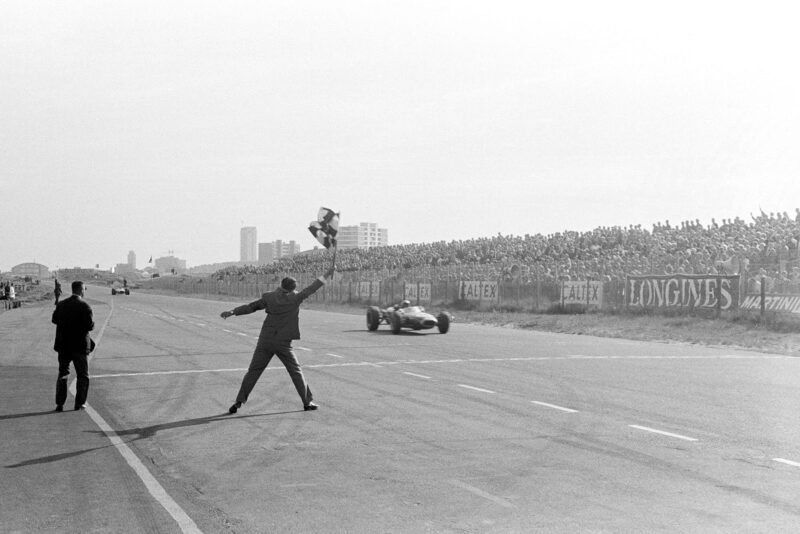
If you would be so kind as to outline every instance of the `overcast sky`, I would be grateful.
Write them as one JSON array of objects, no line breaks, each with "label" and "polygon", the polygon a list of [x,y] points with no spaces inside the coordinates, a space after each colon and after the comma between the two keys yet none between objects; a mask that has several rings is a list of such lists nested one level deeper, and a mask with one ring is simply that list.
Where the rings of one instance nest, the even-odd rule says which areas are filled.
[{"label": "overcast sky", "polygon": [[52,267],[113,266],[135,250],[139,266],[170,251],[191,265],[238,260],[240,226],[257,226],[259,242],[296,239],[305,250],[317,244],[306,228],[322,205],[341,212],[342,225],[371,221],[388,230],[391,244],[593,229],[599,226],[641,224],[649,229],[655,221],[744,217],[759,210],[793,212],[800,204],[800,32],[790,3],[683,2],[321,1],[284,2],[4,1],[0,5],[0,184],[2,188],[0,271],[30,260]]}]

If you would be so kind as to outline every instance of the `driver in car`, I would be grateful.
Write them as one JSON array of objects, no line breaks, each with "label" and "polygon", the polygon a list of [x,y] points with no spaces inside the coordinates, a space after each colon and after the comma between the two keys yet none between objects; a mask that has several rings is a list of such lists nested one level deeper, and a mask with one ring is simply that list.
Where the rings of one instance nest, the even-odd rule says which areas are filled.
[{"label": "driver in car", "polygon": [[388,309],[391,311],[409,307],[411,304],[409,300],[405,299],[406,300],[403,300],[399,303],[389,307]]}]

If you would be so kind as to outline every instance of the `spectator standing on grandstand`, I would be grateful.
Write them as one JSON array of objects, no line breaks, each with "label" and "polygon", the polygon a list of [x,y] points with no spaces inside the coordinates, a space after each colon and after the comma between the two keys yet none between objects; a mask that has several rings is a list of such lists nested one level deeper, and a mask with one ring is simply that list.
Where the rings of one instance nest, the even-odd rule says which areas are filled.
[{"label": "spectator standing on grandstand", "polygon": [[234,414],[247,400],[249,395],[273,356],[277,355],[287,370],[303,403],[304,411],[315,410],[319,407],[313,402],[313,395],[305,380],[301,367],[292,349],[292,340],[300,339],[298,320],[300,303],[323,286],[325,282],[333,276],[335,270],[331,267],[326,273],[300,292],[296,291],[296,279],[289,277],[283,278],[280,287],[272,292],[264,293],[260,299],[221,313],[223,320],[233,315],[245,315],[260,310],[265,310],[267,316],[262,326],[258,341],[247,372],[244,377],[234,404],[229,408],[229,413]]},{"label": "spectator standing on grandstand", "polygon": [[59,301],[60,297],[62,293],[61,285],[57,278],[56,280],[55,278],[55,286],[54,290],[55,300],[55,304],[57,305]]},{"label": "spectator standing on grandstand", "polygon": [[74,366],[77,377],[77,390],[75,396],[75,410],[84,410],[89,388],[88,356],[94,348],[94,342],[88,333],[94,328],[92,307],[83,298],[85,294],[85,288],[82,281],[73,281],[71,286],[72,296],[57,304],[52,317],[52,321],[56,326],[54,349],[58,354],[59,369],[56,390],[56,411],[61,412],[67,397],[67,381],[70,363]]}]

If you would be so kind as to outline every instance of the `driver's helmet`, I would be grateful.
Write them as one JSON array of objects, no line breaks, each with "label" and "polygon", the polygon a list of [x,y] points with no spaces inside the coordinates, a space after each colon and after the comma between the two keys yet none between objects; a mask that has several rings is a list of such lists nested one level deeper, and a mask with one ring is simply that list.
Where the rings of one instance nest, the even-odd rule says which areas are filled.
[{"label": "driver's helmet", "polygon": [[411,305],[410,301],[408,300],[402,300],[399,306],[401,308],[405,308]]}]

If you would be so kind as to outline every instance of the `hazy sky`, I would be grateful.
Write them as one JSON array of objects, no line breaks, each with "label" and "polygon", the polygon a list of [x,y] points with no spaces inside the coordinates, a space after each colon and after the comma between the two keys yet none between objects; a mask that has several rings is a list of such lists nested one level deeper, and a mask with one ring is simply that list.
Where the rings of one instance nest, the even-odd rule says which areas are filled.
[{"label": "hazy sky", "polygon": [[51,267],[112,266],[136,251],[139,267],[171,250],[191,265],[238,260],[240,226],[257,226],[259,242],[295,239],[306,249],[317,244],[306,228],[322,205],[341,211],[342,223],[374,222],[389,230],[390,244],[583,230],[605,226],[730,217],[800,208],[800,33],[791,3],[749,2],[396,1],[110,2],[4,0],[0,5],[0,183],[3,193],[0,271],[29,260]]}]

